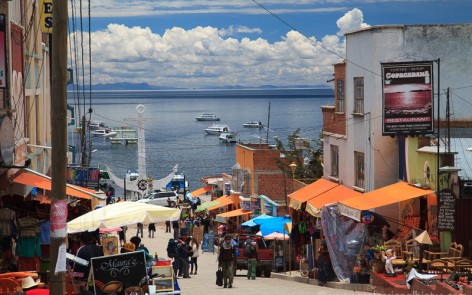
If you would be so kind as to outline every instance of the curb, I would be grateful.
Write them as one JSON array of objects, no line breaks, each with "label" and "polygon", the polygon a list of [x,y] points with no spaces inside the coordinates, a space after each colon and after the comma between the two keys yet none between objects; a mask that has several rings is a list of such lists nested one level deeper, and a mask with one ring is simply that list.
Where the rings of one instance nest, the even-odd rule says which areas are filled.
[{"label": "curb", "polygon": [[[374,292],[375,288],[372,284],[350,284],[352,283],[347,284],[338,282],[327,282],[324,286],[329,288],[347,290],[355,291],[360,292],[367,292],[371,293]],[[295,276],[291,276],[286,273],[276,273],[272,272],[270,277],[274,278],[286,280],[291,281],[318,286],[318,280],[314,279],[311,279],[307,277]]]}]

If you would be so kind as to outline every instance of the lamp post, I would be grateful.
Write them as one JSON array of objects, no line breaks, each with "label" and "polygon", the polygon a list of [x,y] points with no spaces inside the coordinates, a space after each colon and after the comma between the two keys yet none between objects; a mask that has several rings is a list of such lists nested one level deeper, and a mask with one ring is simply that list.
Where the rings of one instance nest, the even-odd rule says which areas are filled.
[{"label": "lamp post", "polygon": [[292,162],[289,166],[292,171],[292,180],[296,179],[295,178],[295,171],[297,167],[297,164],[294,162]]}]

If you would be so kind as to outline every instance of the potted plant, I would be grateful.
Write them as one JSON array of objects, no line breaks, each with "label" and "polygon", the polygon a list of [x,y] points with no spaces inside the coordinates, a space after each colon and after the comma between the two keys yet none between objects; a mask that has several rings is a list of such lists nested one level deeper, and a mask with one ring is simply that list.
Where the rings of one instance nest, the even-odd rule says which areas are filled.
[{"label": "potted plant", "polygon": [[371,248],[374,252],[374,258],[372,262],[372,271],[379,273],[381,273],[385,271],[385,266],[383,262],[382,261],[381,255],[382,251],[385,251],[385,246],[381,245],[376,245],[376,246]]}]

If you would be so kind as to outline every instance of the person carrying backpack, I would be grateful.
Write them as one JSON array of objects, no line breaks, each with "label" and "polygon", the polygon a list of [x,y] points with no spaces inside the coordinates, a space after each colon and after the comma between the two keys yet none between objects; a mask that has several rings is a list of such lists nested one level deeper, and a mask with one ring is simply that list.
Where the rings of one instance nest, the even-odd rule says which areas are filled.
[{"label": "person carrying backpack", "polygon": [[257,258],[257,254],[256,243],[252,239],[248,239],[245,244],[244,253],[244,254],[247,259],[247,278],[255,280],[256,274]]}]

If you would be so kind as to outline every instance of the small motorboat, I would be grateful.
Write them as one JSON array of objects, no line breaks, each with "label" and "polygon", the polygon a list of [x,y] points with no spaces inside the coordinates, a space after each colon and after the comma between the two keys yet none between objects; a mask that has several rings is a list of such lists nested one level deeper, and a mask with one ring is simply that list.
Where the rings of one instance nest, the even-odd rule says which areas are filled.
[{"label": "small motorboat", "polygon": [[208,128],[204,129],[205,132],[210,135],[219,135],[224,132],[228,132],[231,131],[228,125],[220,125],[214,124],[216,125],[209,126]]},{"label": "small motorboat", "polygon": [[260,121],[250,121],[243,124],[243,126],[247,128],[263,128],[264,126],[262,122]]},{"label": "small motorboat", "polygon": [[221,142],[228,143],[237,143],[236,132],[232,131],[230,132],[224,132],[220,134],[219,138]]},{"label": "small motorboat", "polygon": [[91,131],[91,133],[93,136],[102,137],[115,137],[117,134],[118,133],[113,131],[109,128],[99,128],[101,129],[96,129]]},{"label": "small motorboat", "polygon": [[195,118],[198,121],[220,121],[220,119],[216,114],[210,113],[204,113],[199,116]]}]

